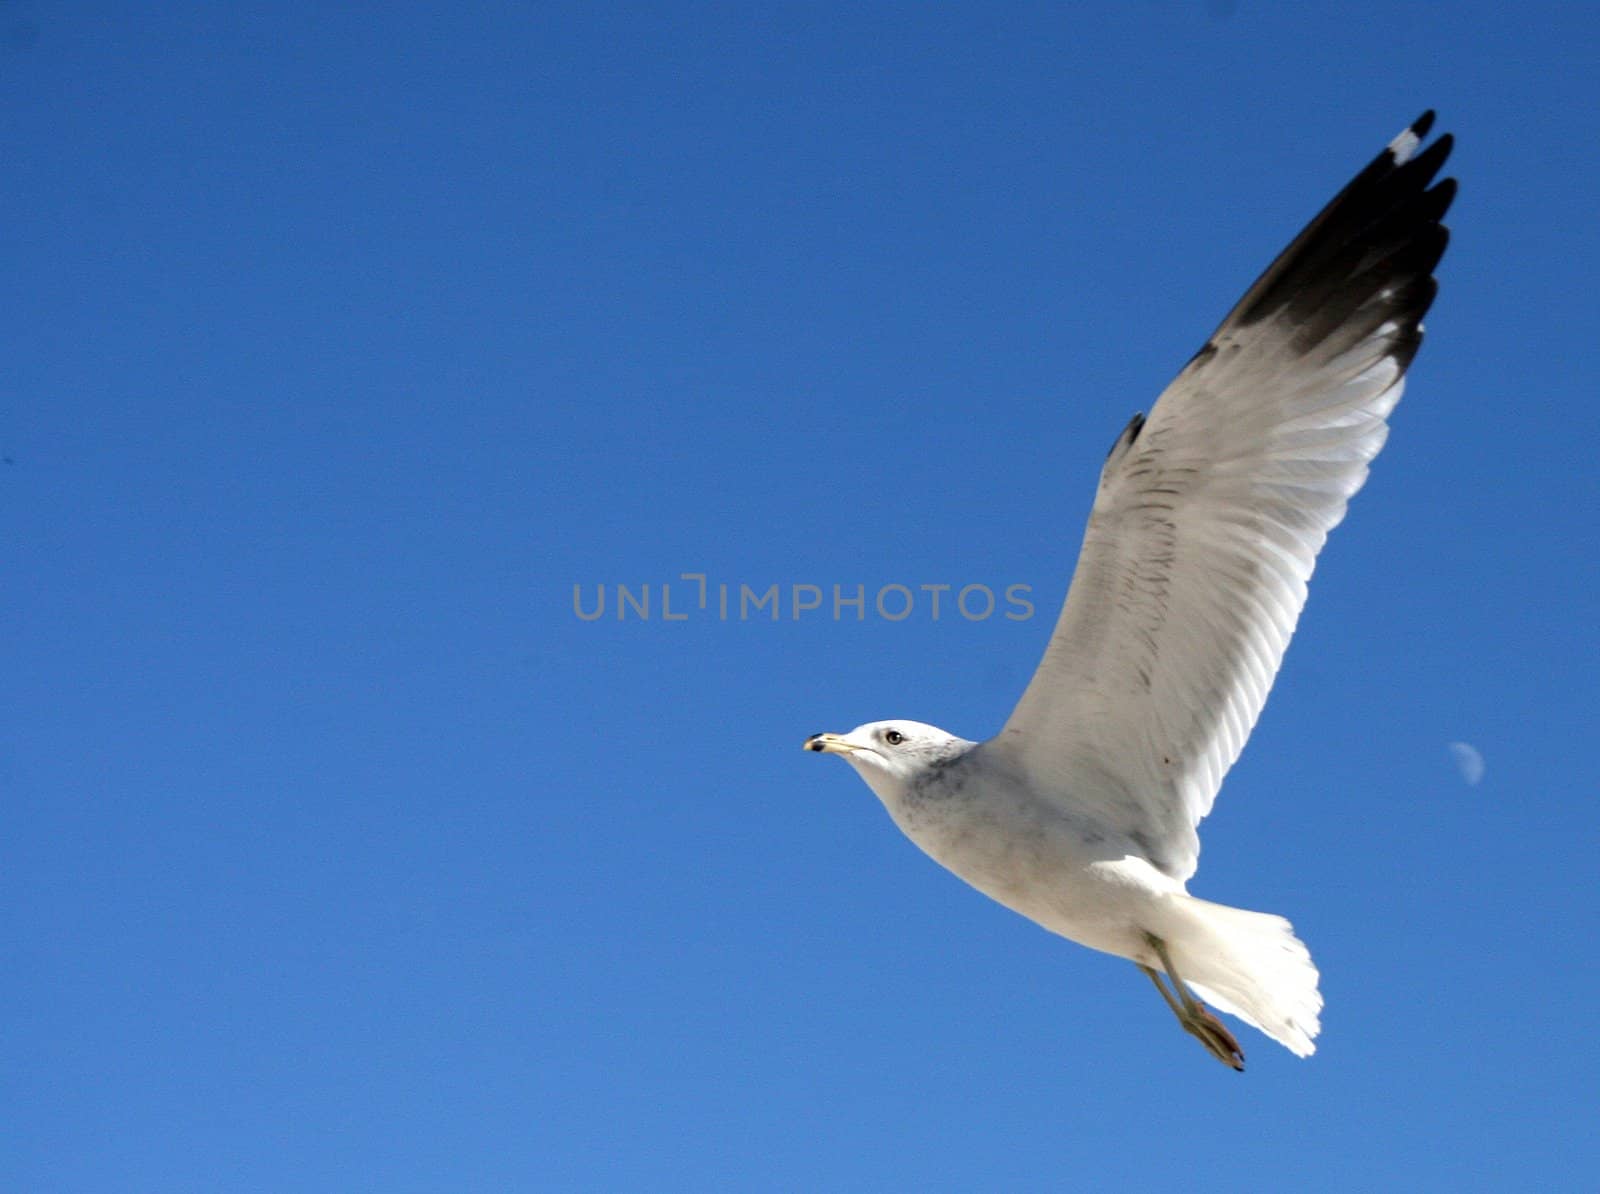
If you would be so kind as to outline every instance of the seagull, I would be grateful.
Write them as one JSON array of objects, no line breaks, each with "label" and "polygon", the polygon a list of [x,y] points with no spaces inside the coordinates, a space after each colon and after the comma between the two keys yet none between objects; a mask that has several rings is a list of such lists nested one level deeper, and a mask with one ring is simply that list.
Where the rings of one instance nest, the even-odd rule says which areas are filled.
[{"label": "seagull", "polygon": [[1218,904],[1187,894],[1200,852],[1197,829],[1256,723],[1300,614],[1317,556],[1387,437],[1387,422],[1419,343],[1449,231],[1440,223],[1457,190],[1453,179],[1434,181],[1453,145],[1447,133],[1423,148],[1435,119],[1429,110],[1392,141],[1287,246],[1156,401],[1148,416],[1136,414],[1117,437],[1103,466],[1073,580],[1039,667],[999,735],[980,744],[914,720],[881,721],[805,739],[806,750],[840,755],[863,778],[910,841],[974,888],[1057,935],[1132,962],[1153,982],[1180,1025],[1222,1063],[1242,1071],[1244,1051],[1213,1008],[1239,1018],[1303,1058],[1314,1051],[1323,1003],[1310,953],[1283,917]]}]

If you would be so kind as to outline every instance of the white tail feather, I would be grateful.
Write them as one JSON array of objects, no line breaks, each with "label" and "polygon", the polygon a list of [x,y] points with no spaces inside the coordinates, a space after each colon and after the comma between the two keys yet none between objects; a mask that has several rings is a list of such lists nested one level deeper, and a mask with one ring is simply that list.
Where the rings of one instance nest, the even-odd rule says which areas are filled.
[{"label": "white tail feather", "polygon": [[1254,1026],[1300,1057],[1314,1052],[1323,1000],[1318,990],[1319,975],[1306,946],[1295,937],[1291,924],[1280,916],[1244,910],[1186,896],[1177,902],[1186,929],[1169,940],[1175,968],[1203,1001]]}]

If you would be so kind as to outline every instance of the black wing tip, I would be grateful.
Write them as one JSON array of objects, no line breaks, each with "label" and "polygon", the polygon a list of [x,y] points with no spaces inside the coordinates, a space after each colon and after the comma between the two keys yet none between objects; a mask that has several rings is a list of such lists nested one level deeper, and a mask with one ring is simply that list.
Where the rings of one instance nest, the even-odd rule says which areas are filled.
[{"label": "black wing tip", "polygon": [[[1455,144],[1449,132],[1424,145],[1423,139],[1433,127],[1436,113],[1430,108],[1415,120],[1341,190],[1274,261],[1229,314],[1222,327],[1253,324],[1295,303],[1302,319],[1330,298],[1335,288],[1358,275],[1373,277],[1362,264],[1375,239],[1388,242],[1386,256],[1407,239],[1432,240],[1428,227],[1438,229],[1457,192],[1453,178],[1434,181]],[[1426,272],[1436,264],[1443,247],[1442,240],[1427,261],[1408,263]],[[1318,327],[1332,330],[1328,319],[1312,319]]]},{"label": "black wing tip", "polygon": [[1384,174],[1403,166],[1418,171],[1436,172],[1454,148],[1454,136],[1446,132],[1424,148],[1424,143],[1434,124],[1435,114],[1430,109],[1394,138],[1386,147],[1369,169]]},{"label": "black wing tip", "polygon": [[1454,149],[1455,139],[1453,134],[1447,132],[1435,139],[1418,157],[1425,157],[1438,166],[1442,166],[1445,160]]}]

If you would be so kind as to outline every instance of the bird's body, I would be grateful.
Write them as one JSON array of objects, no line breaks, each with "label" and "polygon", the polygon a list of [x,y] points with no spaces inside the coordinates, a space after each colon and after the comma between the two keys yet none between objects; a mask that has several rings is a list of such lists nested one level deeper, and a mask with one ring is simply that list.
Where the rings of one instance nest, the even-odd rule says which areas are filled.
[{"label": "bird's body", "polygon": [[[983,745],[950,740],[951,754],[906,783],[892,775],[868,781],[901,831],[932,858],[993,899],[1058,934],[1084,945],[1131,959],[1142,955],[1138,910],[1183,888],[1144,861],[1136,844],[1114,830],[1073,814],[1071,799],[1050,799],[1002,766],[989,766]],[[895,721],[901,733],[933,736],[935,728]]]},{"label": "bird's body", "polygon": [[977,744],[916,721],[873,722],[844,735],[816,734],[805,745],[845,756],[877,794],[900,829],[932,858],[995,900],[1063,937],[1134,962],[1154,981],[1182,1024],[1221,1060],[1242,1069],[1237,1041],[1188,990],[1254,1025],[1300,1056],[1312,1053],[1322,1004],[1310,955],[1283,918],[1211,903],[1186,893],[1200,849],[1196,829],[1257,719],[1299,615],[1317,554],[1381,446],[1435,288],[1431,273],[1448,239],[1440,220],[1454,195],[1454,181],[1432,182],[1451,146],[1446,136],[1419,153],[1431,112],[1402,133],[1325,208],[1260,278],[1145,417],[1136,415],[1114,443],[1102,472],[1073,583],[1039,669],[999,736]]},{"label": "bird's body", "polygon": [[[1153,968],[1162,965],[1151,938],[1167,944],[1177,972],[1215,1005],[1251,1023],[1301,1056],[1312,1052],[1321,1002],[1309,954],[1283,918],[1210,903],[1186,894],[1185,885],[1148,861],[1149,846],[1087,811],[1105,799],[1030,782],[993,744],[968,742],[921,723],[900,720],[863,726],[847,735],[817,736],[825,749],[848,754],[902,832],[931,858],[995,901],[1070,941]],[[918,766],[905,768],[869,764],[890,731],[903,736],[902,747],[922,748],[909,756]]]}]

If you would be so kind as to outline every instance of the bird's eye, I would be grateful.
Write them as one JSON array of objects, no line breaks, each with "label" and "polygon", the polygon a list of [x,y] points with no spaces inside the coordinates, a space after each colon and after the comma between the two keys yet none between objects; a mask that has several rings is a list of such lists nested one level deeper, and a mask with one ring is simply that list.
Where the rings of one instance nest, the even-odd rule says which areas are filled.
[{"label": "bird's eye", "polygon": [[902,744],[905,740],[905,735],[898,730],[890,729],[885,732],[884,737],[884,741],[891,746],[896,746]]}]

